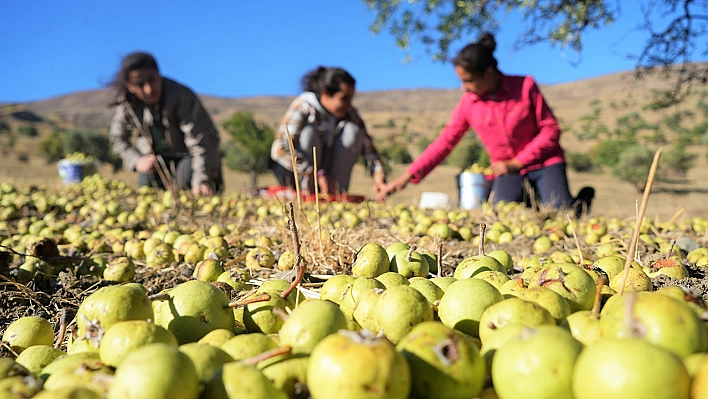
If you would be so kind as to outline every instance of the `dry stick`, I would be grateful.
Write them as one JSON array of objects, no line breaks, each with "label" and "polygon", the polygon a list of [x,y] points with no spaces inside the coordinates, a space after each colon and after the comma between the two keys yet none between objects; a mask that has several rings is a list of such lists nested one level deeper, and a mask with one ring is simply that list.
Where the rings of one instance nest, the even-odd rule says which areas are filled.
[{"label": "dry stick", "polygon": [[607,282],[609,278],[605,274],[601,274],[598,279],[594,301],[593,306],[590,313],[590,317],[593,319],[598,319],[600,308],[602,288]]},{"label": "dry stick", "polygon": [[437,245],[437,260],[436,258],[437,266],[438,270],[437,277],[441,277],[442,275],[442,251],[443,245],[440,241]]},{"label": "dry stick", "polygon": [[[639,201],[638,198],[635,202],[635,222],[638,230],[641,226],[641,222],[643,221],[643,214],[640,219],[639,212]],[[638,248],[639,234],[637,234],[634,241],[635,247],[634,254],[630,249],[628,252],[628,257],[631,256],[633,257],[635,261],[639,261]],[[631,244],[630,247],[631,250]]]},{"label": "dry stick", "polygon": [[479,246],[479,256],[481,257],[486,256],[484,249],[484,243],[486,232],[486,224],[481,222],[480,227],[480,234],[479,239],[480,237]]},{"label": "dry stick", "polygon": [[637,242],[642,221],[645,214],[651,190],[658,166],[659,160],[662,152],[661,148],[656,151],[654,156],[643,195],[641,205],[637,219],[635,229],[631,238],[630,245],[626,260],[622,279],[618,295],[622,296],[624,291],[625,286],[632,260],[631,255],[637,247]]},{"label": "dry stick", "polygon": [[683,207],[678,211],[677,211],[662,230],[662,232],[664,232],[668,229],[671,224],[675,223],[678,218],[687,210],[685,209],[687,208]]},{"label": "dry stick", "polygon": [[299,176],[297,170],[297,165],[296,161],[294,145],[286,122],[284,125],[288,140],[289,147],[290,151],[292,168],[293,168],[294,178],[296,189],[296,195],[298,204],[298,208],[301,212],[302,208],[301,193],[300,189]]},{"label": "dry stick", "polygon": [[633,325],[633,316],[634,308],[636,300],[636,292],[630,292],[626,301],[624,304],[624,309],[625,313],[623,326],[625,337],[635,337]]},{"label": "dry stick", "polygon": [[254,356],[240,361],[239,363],[254,366],[261,362],[278,356],[285,355],[291,353],[292,348],[288,346],[283,346],[266,351]]},{"label": "dry stick", "polygon": [[295,288],[301,281],[304,275],[305,269],[305,265],[301,263],[301,256],[300,251],[301,249],[296,225],[294,217],[294,212],[292,203],[289,203],[289,213],[288,228],[290,229],[293,243],[294,256],[295,260],[294,264],[294,268],[298,268],[298,273],[295,279],[286,290],[281,293],[281,298],[286,298]]},{"label": "dry stick", "polygon": [[576,232],[574,228],[573,223],[570,218],[569,215],[566,215],[567,219],[568,219],[571,230],[574,237],[574,242],[575,240],[577,250],[579,254],[580,264],[582,265],[584,262],[583,256],[579,242]]},{"label": "dry stick", "polygon": [[[314,179],[315,191],[315,201],[317,217],[317,227],[318,237],[317,242],[319,242],[321,249],[323,246],[321,235],[322,228],[321,223],[320,211],[319,204],[319,188],[318,179],[316,178]],[[318,171],[317,155],[317,151],[316,147],[312,147],[313,155],[314,170]]]},{"label": "dry stick", "polygon": [[67,327],[67,311],[66,309],[62,309],[60,315],[60,326],[57,338],[55,343],[54,346],[55,349],[60,349],[61,346],[63,342]]},{"label": "dry stick", "polygon": [[149,295],[148,298],[150,301],[165,301],[170,299],[170,295],[167,293],[159,293],[157,294]]}]

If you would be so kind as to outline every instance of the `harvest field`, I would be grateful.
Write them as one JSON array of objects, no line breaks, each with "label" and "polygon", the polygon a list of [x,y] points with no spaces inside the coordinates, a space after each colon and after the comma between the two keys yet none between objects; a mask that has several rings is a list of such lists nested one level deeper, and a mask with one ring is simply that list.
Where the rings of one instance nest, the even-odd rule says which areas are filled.
[{"label": "harvest field", "polygon": [[[324,203],[295,204],[236,193],[214,198],[194,198],[182,192],[176,205],[169,193],[130,188],[126,183],[94,175],[76,185],[24,188],[2,183],[2,246],[0,253],[0,330],[3,334],[0,392],[31,394],[58,395],[61,389],[83,390],[88,397],[154,397],[189,398],[244,397],[243,387],[252,386],[264,391],[258,398],[404,397],[439,397],[441,380],[452,397],[538,397],[550,391],[553,397],[612,397],[588,387],[612,385],[590,360],[598,355],[631,373],[641,373],[645,363],[656,361],[666,370],[642,382],[643,392],[626,380],[620,397],[686,397],[690,389],[701,389],[708,367],[702,367],[702,353],[708,350],[704,300],[708,295],[703,269],[708,262],[708,221],[700,217],[677,217],[661,222],[645,218],[623,297],[618,296],[627,249],[636,220],[602,215],[575,220],[553,210],[532,211],[514,204],[486,205],[477,210],[423,210],[411,205]],[[285,289],[296,280],[293,253],[299,251],[304,278],[293,294]],[[148,387],[136,382],[136,374],[153,372],[161,376]],[[361,376],[352,374],[351,357],[363,358]],[[482,225],[486,228],[485,252],[500,259],[478,253]],[[555,357],[542,354],[543,342],[553,342]],[[377,375],[367,377],[368,362],[377,361]],[[379,337],[355,335],[361,329],[379,331]],[[65,377],[79,370],[84,377],[78,382]],[[548,366],[560,370],[545,381]],[[149,396],[132,396],[136,390],[150,392]],[[148,369],[142,366],[145,355],[152,360]],[[337,375],[337,361],[348,373]],[[654,396],[660,386],[668,396]],[[520,366],[537,360],[537,368]],[[688,374],[698,376],[692,386]],[[644,359],[636,365],[626,359]],[[238,381],[248,374],[246,386]],[[603,290],[596,296],[596,281]]]}]

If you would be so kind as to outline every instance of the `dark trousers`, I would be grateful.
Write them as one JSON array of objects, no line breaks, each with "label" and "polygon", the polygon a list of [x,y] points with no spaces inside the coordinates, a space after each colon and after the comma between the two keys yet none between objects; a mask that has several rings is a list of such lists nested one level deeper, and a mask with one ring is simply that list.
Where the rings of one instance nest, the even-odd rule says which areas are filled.
[{"label": "dark trousers", "polygon": [[[183,190],[191,190],[192,168],[192,157],[165,160],[167,167],[170,171],[170,176],[174,181],[178,189]],[[138,186],[150,186],[165,189],[164,184],[156,170],[152,173],[139,173],[137,182]],[[214,193],[222,193],[224,184],[223,177],[220,172],[219,175],[211,180],[210,184]],[[171,173],[174,169],[174,174]]]},{"label": "dark trousers", "polygon": [[493,202],[503,201],[508,202],[524,202],[525,181],[529,182],[544,205],[550,205],[556,208],[565,208],[569,207],[573,204],[574,200],[569,191],[568,182],[566,172],[566,164],[560,163],[528,172],[526,175],[514,174],[504,175],[496,177],[492,185],[493,198]]}]

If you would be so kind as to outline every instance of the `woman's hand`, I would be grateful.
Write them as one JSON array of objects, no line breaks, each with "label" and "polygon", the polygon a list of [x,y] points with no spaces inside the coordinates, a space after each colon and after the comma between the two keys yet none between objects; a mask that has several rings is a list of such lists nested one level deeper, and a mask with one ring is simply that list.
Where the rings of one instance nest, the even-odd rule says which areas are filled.
[{"label": "woman's hand", "polygon": [[384,186],[377,194],[377,201],[383,201],[391,194],[401,190],[405,188],[408,183],[412,178],[412,175],[406,171],[405,173],[390,183]]},{"label": "woman's hand", "polygon": [[513,174],[518,172],[522,169],[524,165],[519,162],[518,160],[514,159],[505,160],[496,162],[491,165],[491,168],[494,174],[498,176],[500,175]]},{"label": "woman's hand", "polygon": [[153,154],[148,155],[144,155],[138,159],[135,165],[135,170],[141,173],[147,174],[153,171],[157,162],[156,156]]},{"label": "woman's hand", "polygon": [[213,191],[209,184],[199,184],[201,185],[192,188],[192,193],[195,195],[199,195],[199,194],[207,196],[209,196],[213,195]]}]

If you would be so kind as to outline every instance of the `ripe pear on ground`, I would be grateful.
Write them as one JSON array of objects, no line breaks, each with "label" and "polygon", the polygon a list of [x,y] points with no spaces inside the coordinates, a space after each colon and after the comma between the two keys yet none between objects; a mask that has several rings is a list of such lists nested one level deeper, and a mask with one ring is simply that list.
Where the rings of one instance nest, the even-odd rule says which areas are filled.
[{"label": "ripe pear on ground", "polygon": [[576,362],[572,388],[575,399],[641,399],[645,398],[660,399],[689,399],[690,379],[689,374],[679,358],[667,351],[647,342],[635,339],[604,338],[582,350]]},{"label": "ripe pear on ground", "polygon": [[16,363],[24,367],[33,374],[38,375],[44,367],[45,367],[61,356],[67,355],[66,353],[49,345],[33,345],[26,349],[15,359]]},{"label": "ripe pear on ground", "polygon": [[602,270],[608,277],[610,279],[624,270],[626,258],[616,255],[601,257],[593,263],[593,267],[594,266]]},{"label": "ripe pear on ground", "polygon": [[447,276],[443,277],[434,277],[429,280],[439,287],[445,292],[451,284],[458,280],[451,276]]},{"label": "ripe pear on ground", "polygon": [[600,323],[603,337],[626,338],[637,338],[651,343],[674,353],[681,358],[697,352],[705,352],[708,348],[708,336],[705,325],[693,311],[686,304],[681,301],[665,295],[654,293],[640,292],[626,294],[621,297],[616,297],[607,302],[601,313]]},{"label": "ripe pear on ground", "polygon": [[374,288],[379,289],[384,289],[385,287],[381,282],[374,278],[368,277],[359,277],[353,282],[351,286],[345,294],[344,298],[340,304],[340,309],[348,320],[353,320],[353,312],[360,295],[364,292]]},{"label": "ripe pear on ground", "polygon": [[416,252],[417,246],[412,246],[407,250],[399,251],[390,262],[390,271],[396,272],[407,278],[416,277],[427,277],[429,270],[429,266],[426,259],[420,253]]},{"label": "ripe pear on ground", "polygon": [[98,353],[92,352],[81,352],[83,353],[72,354],[68,354],[59,358],[58,358],[42,369],[38,376],[46,380],[54,372],[64,368],[73,369],[81,367],[95,367],[104,364],[100,361]]},{"label": "ripe pear on ground", "polygon": [[[291,283],[289,281],[281,279],[273,279],[265,282],[257,289],[256,294],[261,294],[267,292],[271,292],[276,291],[281,293],[287,290]],[[297,304],[302,302],[306,299],[304,295],[298,290],[294,288],[285,299],[290,307],[291,308],[295,308]]]},{"label": "ripe pear on ground", "polygon": [[205,399],[235,399],[239,398],[258,399],[287,399],[288,395],[283,391],[277,389],[265,375],[255,367],[250,365],[238,362],[231,362],[225,364],[220,370],[216,372],[206,384],[200,398]]},{"label": "ripe pear on ground", "polygon": [[529,327],[519,324],[509,324],[492,331],[485,339],[484,343],[481,346],[480,355],[484,357],[487,367],[487,372],[490,377],[493,364],[493,359],[497,349],[498,349],[507,343],[518,338],[522,331]]},{"label": "ripe pear on ground", "polygon": [[290,397],[294,397],[296,391],[297,385],[306,386],[307,382],[307,367],[309,359],[309,355],[305,354],[290,354],[275,357],[258,363],[257,367],[263,374],[267,378],[271,381],[276,388],[283,391]]},{"label": "ripe pear on ground", "polygon": [[235,334],[232,330],[226,329],[215,329],[207,334],[198,341],[199,343],[211,345],[216,347],[220,347],[224,343],[235,336]]},{"label": "ripe pear on ground", "polygon": [[31,398],[41,390],[41,380],[36,379],[33,377],[13,376],[0,380],[0,397],[10,399],[20,399]]},{"label": "ripe pear on ground", "polygon": [[390,262],[396,254],[397,253],[402,250],[408,250],[411,246],[407,244],[399,241],[400,242],[395,242],[388,246],[385,250],[389,259]]},{"label": "ripe pear on ground", "polygon": [[275,257],[271,250],[265,247],[261,247],[257,246],[248,252],[246,258],[246,267],[250,269],[268,268],[272,268],[275,263]]},{"label": "ripe pear on ground", "polygon": [[527,285],[522,278],[516,278],[518,279],[513,279],[506,282],[499,287],[499,291],[505,299],[512,297],[518,297],[522,292],[528,288]]},{"label": "ripe pear on ground", "polygon": [[231,269],[223,272],[217,277],[216,281],[224,282],[230,286],[236,291],[240,291],[248,289],[251,287],[248,282],[251,278],[250,273],[245,269]]},{"label": "ripe pear on ground", "polygon": [[295,256],[293,250],[285,250],[279,257],[277,263],[277,268],[282,271],[288,271],[293,269],[295,262]]},{"label": "ripe pear on ground", "polygon": [[290,314],[278,332],[281,346],[290,346],[293,353],[310,353],[319,342],[327,336],[341,329],[347,329],[346,318],[337,305],[331,302],[317,299],[312,299],[304,302]]},{"label": "ripe pear on ground", "polygon": [[438,305],[438,315],[443,324],[449,327],[475,337],[479,337],[479,322],[482,314],[489,307],[503,300],[501,293],[493,286],[484,280],[474,279],[464,279],[456,281],[448,287]]},{"label": "ripe pear on ground", "polygon": [[654,262],[648,267],[644,268],[643,270],[649,278],[654,278],[661,274],[677,280],[683,279],[689,277],[689,274],[686,268],[681,262],[681,260],[674,257],[661,259]]},{"label": "ripe pear on ground", "polygon": [[591,309],[593,304],[595,289],[595,283],[591,276],[580,267],[576,265],[567,263],[562,263],[558,264],[551,264],[541,269],[532,276],[529,282],[529,287],[538,286],[549,288],[565,298],[568,302],[572,311],[587,310]]},{"label": "ripe pear on ground", "polygon": [[510,280],[510,279],[505,272],[493,271],[484,271],[479,273],[472,277],[473,278],[481,279],[488,282],[494,286],[499,290],[503,284]]},{"label": "ripe pear on ground", "polygon": [[458,280],[472,277],[483,271],[498,271],[506,274],[506,269],[496,258],[486,255],[484,249],[484,239],[486,232],[486,225],[481,223],[480,227],[479,254],[465,259],[456,266],[454,276]]},{"label": "ripe pear on ground", "polygon": [[100,362],[86,362],[73,366],[68,366],[58,369],[48,376],[44,384],[44,389],[49,390],[55,390],[79,386],[87,388],[103,397],[104,397],[108,389],[113,376],[113,370],[109,367]]},{"label": "ripe pear on ground", "polygon": [[443,297],[444,291],[433,282],[427,278],[419,277],[414,277],[409,280],[410,282],[410,287],[411,287],[417,290],[422,294],[431,305]]},{"label": "ripe pear on ground", "polygon": [[503,265],[507,272],[512,270],[514,265],[512,258],[506,250],[497,249],[486,254],[493,257],[499,261]]},{"label": "ripe pear on ground", "polygon": [[433,311],[431,306],[423,295],[415,289],[404,285],[387,288],[381,295],[375,306],[374,315],[376,321],[386,337],[394,344],[398,342],[404,336],[416,325],[425,321],[429,321],[433,319]]},{"label": "ripe pear on ground", "polygon": [[571,308],[566,299],[554,291],[544,287],[538,286],[533,286],[521,292],[518,297],[520,299],[536,303],[544,308],[551,314],[558,324],[568,316],[571,314]]},{"label": "ripe pear on ground", "polygon": [[339,305],[344,298],[345,294],[351,285],[355,281],[355,277],[348,275],[342,274],[340,275],[336,275],[326,280],[320,290],[320,299],[331,301]]},{"label": "ripe pear on ground", "polygon": [[196,370],[189,357],[174,346],[162,343],[153,343],[141,347],[128,354],[116,371],[115,378],[108,391],[107,399],[122,399],[126,398],[137,399],[195,399],[199,394],[199,380]]},{"label": "ripe pear on ground", "polygon": [[67,387],[53,390],[44,390],[31,397],[34,399],[99,399],[103,397],[100,394],[90,389],[83,387]]},{"label": "ripe pear on ground", "polygon": [[[653,285],[651,279],[640,269],[632,267],[627,270],[627,278],[624,287],[624,292],[634,292],[653,291]],[[622,285],[622,281],[624,277],[624,272],[621,272],[610,278],[609,287],[619,293]]]},{"label": "ripe pear on ground", "polygon": [[385,288],[389,288],[396,285],[409,285],[410,283],[406,277],[396,272],[389,271],[375,278],[384,285]]},{"label": "ripe pear on ground", "polygon": [[116,323],[104,333],[99,346],[99,353],[101,361],[105,364],[112,367],[118,367],[120,363],[132,350],[150,343],[160,342],[172,345],[177,347],[177,339],[171,332],[160,326],[156,325],[151,321],[139,320],[130,320]]},{"label": "ripe pear on ground", "polygon": [[352,266],[352,274],[356,277],[376,277],[388,271],[390,266],[390,261],[385,249],[381,245],[374,243],[366,243],[357,253],[356,258]]},{"label": "ripe pear on ground", "polygon": [[142,287],[138,285],[127,284],[122,286],[109,286],[101,288],[89,296],[81,303],[76,315],[79,338],[92,339],[97,347],[103,333],[117,322],[131,320],[146,320],[155,318],[151,303]]},{"label": "ripe pear on ground", "polygon": [[278,332],[284,323],[283,319],[273,312],[274,308],[284,309],[289,306],[288,301],[280,296],[281,291],[265,291],[258,294],[268,294],[271,299],[247,304],[244,308],[244,324],[248,332],[260,332],[266,334],[273,334]]},{"label": "ripe pear on ground", "polygon": [[476,346],[467,336],[436,321],[429,321],[417,325],[397,344],[396,349],[408,360],[411,369],[412,383],[411,393],[413,397],[436,399],[461,398],[472,398],[480,394],[484,386],[486,371],[486,366]]},{"label": "ripe pear on ground", "polygon": [[408,399],[411,387],[411,376],[410,367],[403,355],[396,351],[393,345],[388,340],[360,335],[352,332],[341,331],[327,337],[315,347],[308,362],[307,379],[310,392],[313,399],[366,399],[371,398]]},{"label": "ripe pear on ground", "polygon": [[234,329],[234,317],[232,309],[228,307],[229,299],[223,291],[209,283],[197,280],[191,280],[178,285],[168,291],[169,299],[160,306],[160,313],[155,322],[174,334],[179,344],[197,341],[211,331],[219,328]]},{"label": "ripe pear on ground", "polygon": [[384,290],[376,288],[368,290],[361,293],[353,310],[353,315],[354,321],[359,324],[360,327],[374,333],[378,333],[380,331],[380,327],[375,317],[375,313],[376,305],[380,297]]},{"label": "ripe pear on ground", "polygon": [[199,381],[203,383],[207,381],[225,364],[234,360],[228,353],[217,347],[195,342],[178,346],[179,351],[187,355],[194,365]]},{"label": "ripe pear on ground", "polygon": [[555,324],[555,321],[549,312],[542,307],[534,303],[517,298],[509,298],[491,305],[484,310],[479,321],[479,337],[483,344],[486,338],[493,330],[509,324],[520,324],[531,327],[548,324]]},{"label": "ripe pear on ground", "polygon": [[51,323],[45,319],[37,316],[25,316],[13,321],[7,328],[2,336],[2,340],[8,343],[13,351],[19,354],[27,348],[34,345],[53,345],[54,341],[54,332]]},{"label": "ripe pear on ground", "polygon": [[692,379],[696,376],[702,365],[708,358],[708,353],[704,352],[696,353],[687,356],[682,359],[682,361]]},{"label": "ripe pear on ground", "polygon": [[277,347],[278,345],[272,338],[262,333],[251,333],[234,336],[219,347],[231,356],[236,361],[242,360],[257,355],[266,351]]},{"label": "ripe pear on ground", "polygon": [[582,343],[587,346],[597,341],[602,337],[602,333],[599,318],[599,314],[602,297],[602,289],[607,286],[603,285],[607,282],[607,276],[602,274],[597,283],[595,297],[593,307],[590,311],[580,311],[570,314],[559,324],[564,327],[568,328],[572,336]]},{"label": "ripe pear on ground", "polygon": [[218,259],[209,258],[201,261],[196,264],[194,270],[193,277],[201,281],[210,282],[217,281],[219,277],[224,271],[223,267]]},{"label": "ripe pear on ground", "polygon": [[492,367],[492,378],[497,395],[501,398],[524,398],[533,399],[540,398],[573,399],[572,388],[572,378],[575,362],[583,347],[581,343],[573,338],[567,330],[553,325],[529,327],[524,328],[516,340],[512,340],[496,350]]}]

